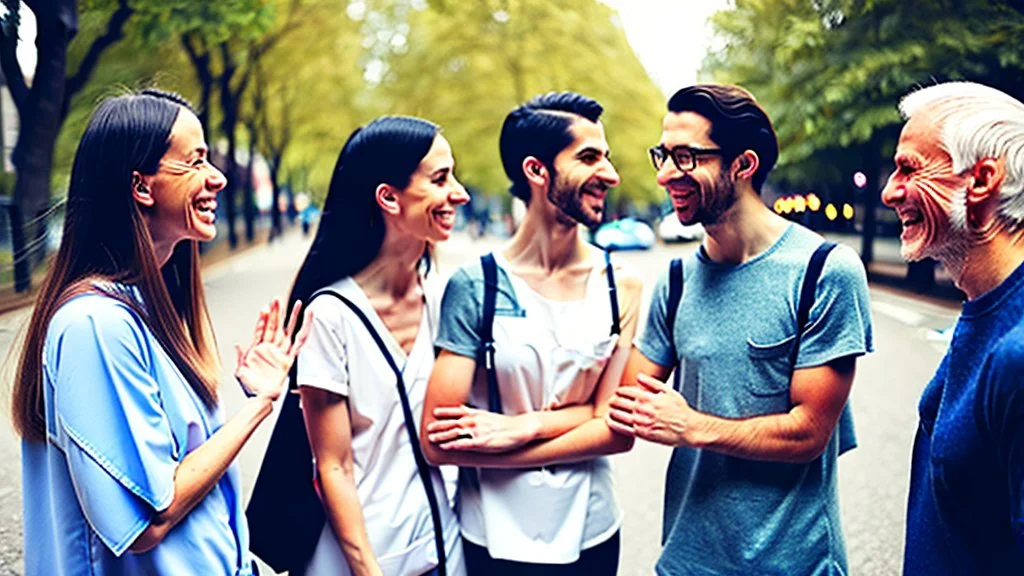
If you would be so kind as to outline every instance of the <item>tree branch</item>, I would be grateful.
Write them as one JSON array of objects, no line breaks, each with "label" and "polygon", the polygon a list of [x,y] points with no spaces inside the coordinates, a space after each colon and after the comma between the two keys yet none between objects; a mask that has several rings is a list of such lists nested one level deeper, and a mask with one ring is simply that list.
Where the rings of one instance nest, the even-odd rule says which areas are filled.
[{"label": "tree branch", "polygon": [[82,89],[94,70],[103,52],[122,38],[125,24],[134,11],[129,5],[127,0],[119,0],[119,6],[111,16],[105,33],[95,39],[83,59],[76,73],[67,80],[62,110],[62,115],[66,115],[72,97]]}]

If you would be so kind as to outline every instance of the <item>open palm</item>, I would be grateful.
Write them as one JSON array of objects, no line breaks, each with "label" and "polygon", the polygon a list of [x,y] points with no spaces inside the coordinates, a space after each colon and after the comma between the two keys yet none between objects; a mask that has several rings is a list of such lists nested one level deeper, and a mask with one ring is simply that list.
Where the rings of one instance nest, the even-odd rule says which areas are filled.
[{"label": "open palm", "polygon": [[307,339],[312,322],[312,313],[307,310],[302,328],[297,335],[293,335],[302,306],[302,302],[296,302],[291,312],[290,317],[286,319],[282,310],[283,306],[279,298],[274,298],[269,307],[261,310],[254,332],[253,340],[246,351],[236,344],[237,362],[235,375],[248,394],[276,400],[284,389],[282,385],[299,351]]}]

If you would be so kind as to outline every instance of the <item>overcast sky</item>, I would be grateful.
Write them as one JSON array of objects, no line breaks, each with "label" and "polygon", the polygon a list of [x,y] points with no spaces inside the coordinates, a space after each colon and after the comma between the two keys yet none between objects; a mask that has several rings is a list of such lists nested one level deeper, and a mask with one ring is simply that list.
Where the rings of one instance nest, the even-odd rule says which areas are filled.
[{"label": "overcast sky", "polygon": [[667,96],[678,89],[696,82],[698,69],[709,45],[711,36],[708,21],[710,15],[728,6],[729,0],[600,0],[619,12],[628,41],[654,81]]}]

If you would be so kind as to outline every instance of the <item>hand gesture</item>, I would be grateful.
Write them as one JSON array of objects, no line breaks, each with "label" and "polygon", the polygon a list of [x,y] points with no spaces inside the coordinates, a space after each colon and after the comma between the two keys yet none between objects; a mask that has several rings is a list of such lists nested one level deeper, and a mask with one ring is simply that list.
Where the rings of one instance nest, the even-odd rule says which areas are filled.
[{"label": "hand gesture", "polygon": [[312,313],[307,310],[301,331],[292,338],[302,306],[302,302],[296,302],[285,327],[285,319],[282,310],[282,301],[276,297],[269,306],[261,310],[255,329],[252,342],[247,350],[243,350],[240,345],[235,345],[237,356],[237,366],[235,374],[247,395],[263,397],[273,401],[279,397],[283,389],[282,384],[290,369],[298,352],[306,341],[312,322]]},{"label": "hand gesture", "polygon": [[435,408],[433,413],[436,420],[428,425],[428,440],[444,450],[458,450],[488,453],[498,453],[510,451],[523,446],[536,438],[540,430],[540,423],[535,414],[530,413],[513,416],[498,414],[465,406]]},{"label": "hand gesture", "polygon": [[639,386],[622,386],[617,388],[610,402],[610,410],[606,417],[606,422],[611,429],[619,433],[670,446],[690,446],[694,444],[695,425],[699,414],[690,407],[684,397],[668,385],[645,374],[638,374],[637,379]]}]

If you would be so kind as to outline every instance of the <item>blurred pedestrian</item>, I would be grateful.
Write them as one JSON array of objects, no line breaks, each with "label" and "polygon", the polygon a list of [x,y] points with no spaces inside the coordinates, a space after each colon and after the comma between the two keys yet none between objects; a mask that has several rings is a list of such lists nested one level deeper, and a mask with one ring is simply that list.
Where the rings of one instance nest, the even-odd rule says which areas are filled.
[{"label": "blurred pedestrian", "polygon": [[618,569],[620,514],[607,455],[630,449],[632,440],[611,432],[602,417],[618,382],[635,329],[642,283],[580,236],[580,224],[593,227],[600,223],[608,190],[620,182],[611,161],[597,101],[575,93],[551,93],[536,97],[512,111],[505,119],[500,138],[500,153],[515,196],[528,204],[523,221],[510,240],[499,250],[455,272],[445,289],[437,347],[441,349],[428,388],[421,441],[428,459],[437,464],[457,464],[463,468],[459,486],[461,523],[468,569],[471,575],[542,574],[615,575]]},{"label": "blurred pedestrian", "polygon": [[[645,329],[634,348],[609,413],[608,424],[621,433],[674,447],[667,476],[661,554],[655,569],[659,575],[703,574],[842,574],[848,571],[838,503],[836,469],[838,455],[854,445],[852,422],[844,409],[854,376],[856,358],[873,349],[864,266],[852,249],[825,244],[820,236],[773,213],[760,198],[760,190],[779,155],[777,139],[770,118],[749,92],[736,86],[705,84],[681,89],[670,98],[660,143],[650,150],[659,185],[666,188],[678,219],[685,225],[701,223],[707,234],[697,252],[675,261],[655,286]],[[663,382],[675,369],[675,386]]]},{"label": "blurred pedestrian", "polygon": [[62,243],[39,295],[30,323],[14,389],[13,420],[22,438],[25,570],[27,574],[253,574],[239,479],[233,460],[255,429],[269,414],[306,332],[291,337],[301,303],[296,303],[288,327],[278,299],[260,313],[251,346],[238,350],[237,378],[250,397],[235,416],[224,422],[219,409],[218,358],[199,271],[197,242],[213,240],[217,193],[225,186],[225,176],[209,163],[202,126],[187,102],[174,94],[150,90],[101,102],[83,134],[73,165]]},{"label": "blurred pedestrian", "polygon": [[[339,155],[314,241],[295,279],[290,301],[306,300],[314,314],[310,337],[297,362],[292,382],[301,391],[302,409],[312,453],[316,482],[326,516],[310,559],[295,571],[311,575],[361,575],[416,576],[429,573],[456,576],[465,574],[458,520],[450,507],[441,472],[424,461],[418,442],[423,400],[434,359],[434,341],[442,286],[428,280],[431,247],[451,237],[458,208],[469,201],[469,195],[455,176],[452,149],[436,124],[414,117],[381,117],[354,131]],[[274,532],[274,518],[268,518],[268,532]]]},{"label": "blurred pedestrian", "polygon": [[1024,242],[1024,104],[996,89],[968,82],[951,82],[928,87],[905,96],[899,108],[906,121],[896,149],[895,169],[881,195],[885,204],[895,209],[902,224],[902,255],[911,262],[930,257],[941,262],[967,297],[944,358],[917,405],[920,421],[913,448],[904,563],[904,574],[1020,574],[1024,567]]}]

